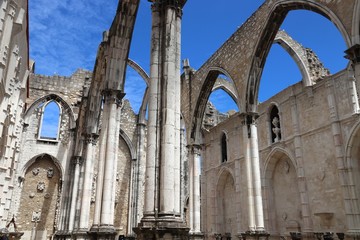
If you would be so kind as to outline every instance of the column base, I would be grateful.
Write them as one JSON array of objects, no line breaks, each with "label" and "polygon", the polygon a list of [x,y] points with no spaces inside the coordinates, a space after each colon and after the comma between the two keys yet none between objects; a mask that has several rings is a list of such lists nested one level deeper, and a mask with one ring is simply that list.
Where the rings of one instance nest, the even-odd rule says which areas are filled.
[{"label": "column base", "polygon": [[268,239],[270,235],[268,232],[264,231],[247,231],[247,232],[239,234],[239,239],[248,240],[268,240]]},{"label": "column base", "polygon": [[74,237],[75,237],[76,240],[87,240],[91,239],[91,236],[89,234],[87,229],[79,229],[78,231],[74,231],[72,235]]},{"label": "column base", "polygon": [[102,240],[115,240],[116,233],[115,229],[113,225],[102,225],[98,226],[93,226],[88,233],[91,237],[91,239]]},{"label": "column base", "polygon": [[143,219],[137,227],[133,229],[137,235],[136,240],[154,240],[158,239],[167,240],[189,240],[189,228],[183,223],[181,219],[171,218],[173,219],[156,219],[146,218],[148,219]]},{"label": "column base", "polygon": [[67,239],[65,240],[69,239],[72,239],[72,234],[70,232],[64,231],[57,231],[54,236],[54,239],[58,240],[59,238],[59,240],[62,239],[60,240]]},{"label": "column base", "polygon": [[189,239],[192,240],[200,240],[204,239],[204,234],[201,232],[190,232],[189,235]]}]

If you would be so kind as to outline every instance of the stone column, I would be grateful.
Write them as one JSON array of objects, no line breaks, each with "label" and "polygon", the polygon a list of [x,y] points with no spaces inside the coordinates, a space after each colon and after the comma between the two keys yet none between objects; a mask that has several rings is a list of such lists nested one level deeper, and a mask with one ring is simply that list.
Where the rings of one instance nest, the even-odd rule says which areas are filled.
[{"label": "stone column", "polygon": [[75,218],[76,210],[76,206],[77,196],[79,188],[80,170],[83,160],[81,156],[74,156],[72,160],[75,167],[74,168],[73,183],[71,199],[70,211],[69,220],[69,232],[72,232],[74,228]]},{"label": "stone column", "polygon": [[94,155],[95,147],[97,142],[98,136],[98,135],[93,133],[86,136],[86,142],[87,144],[85,156],[85,169],[83,187],[82,197],[81,202],[80,217],[79,230],[83,232],[84,232],[88,231],[89,227],[90,212],[90,208],[92,192],[93,169],[94,165]]},{"label": "stone column", "polygon": [[151,52],[150,75],[149,93],[148,114],[148,125],[147,143],[146,166],[145,196],[144,209],[144,218],[155,218],[155,211],[157,211],[156,205],[155,207],[157,187],[158,183],[156,178],[157,174],[156,167],[158,160],[158,149],[160,136],[159,135],[159,115],[160,113],[158,107],[160,99],[160,84],[158,80],[160,59],[160,33],[161,35],[160,26],[160,22],[159,9],[152,5],[152,37],[151,35],[152,43]]},{"label": "stone column", "polygon": [[104,116],[108,122],[106,147],[104,172],[103,179],[102,208],[100,219],[100,228],[113,228],[114,220],[115,192],[115,188],[117,165],[117,160],[119,140],[119,127],[120,123],[119,121],[121,101],[124,95],[121,91],[113,90],[108,89],[104,91],[105,101],[104,107],[108,108],[109,116]]},{"label": "stone column", "polygon": [[246,171],[248,194],[249,223],[249,231],[261,233],[265,232],[264,223],[263,205],[262,200],[261,181],[260,164],[258,143],[257,132],[256,120],[258,116],[254,113],[246,113],[241,116],[243,119],[243,133],[245,148],[245,159]]},{"label": "stone column", "polygon": [[139,226],[136,230],[138,239],[157,239],[161,238],[168,239],[181,239],[187,235],[188,230],[180,216],[180,97],[180,28],[182,12],[182,8],[186,1],[167,1],[153,0],[152,9],[152,38],[149,98],[148,146],[147,153],[145,201],[144,216]]},{"label": "stone column", "polygon": [[[309,197],[307,191],[307,186],[304,168],[304,164],[303,160],[302,151],[303,148],[300,134],[299,125],[298,113],[296,99],[295,97],[292,97],[291,102],[291,110],[292,124],[294,131],[294,136],[295,134],[294,140],[295,154],[296,162],[298,163],[297,170],[297,176],[298,184],[300,195],[301,206],[301,210],[303,222],[303,231],[308,233],[313,232],[313,225],[311,213],[310,214]],[[306,235],[305,233],[304,237],[309,237]]]},{"label": "stone column", "polygon": [[190,239],[203,239],[204,237],[201,231],[201,195],[200,188],[201,166],[201,146],[197,145],[191,146],[190,159],[190,170],[189,168],[190,180],[189,202],[190,214]]},{"label": "stone column", "polygon": [[98,238],[100,239],[113,236],[115,234],[114,223],[115,192],[116,183],[117,161],[119,140],[120,120],[120,112],[121,102],[124,95],[126,95],[119,90],[107,89],[103,91],[104,98],[103,115],[103,125],[101,130],[104,134],[101,141],[100,157],[98,173],[96,198],[95,215],[94,223],[91,232],[96,233]]},{"label": "stone column", "polygon": [[[346,212],[345,212],[347,220],[347,235],[354,238],[359,239],[359,230],[360,208],[358,199],[354,193],[356,192],[354,181],[355,178],[354,173],[351,169],[351,165],[352,157],[348,151],[344,161],[340,159],[341,155],[338,152],[342,153],[339,146],[337,150],[337,155],[340,155],[337,162],[340,179],[345,198],[344,199],[345,208]],[[350,76],[351,81],[355,84],[357,92],[353,95],[356,97],[357,103],[359,100],[357,94],[360,90],[360,44],[356,44],[344,52],[348,55],[344,56],[351,61],[351,69],[349,70],[353,76]],[[340,124],[336,122],[332,127],[334,138],[335,145],[339,145],[341,144],[341,128]]]},{"label": "stone column", "polygon": [[253,185],[252,178],[251,157],[251,144],[249,137],[249,133],[250,129],[248,124],[247,117],[246,115],[242,115],[243,126],[243,130],[244,152],[245,163],[246,175],[247,191],[248,215],[248,221],[249,231],[255,231],[256,228],[255,223],[255,213],[253,197]]}]

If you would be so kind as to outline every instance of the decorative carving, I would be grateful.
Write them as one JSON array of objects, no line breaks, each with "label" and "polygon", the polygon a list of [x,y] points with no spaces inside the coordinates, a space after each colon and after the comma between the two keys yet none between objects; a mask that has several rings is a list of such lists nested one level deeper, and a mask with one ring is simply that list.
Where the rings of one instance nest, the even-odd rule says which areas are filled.
[{"label": "decorative carving", "polygon": [[94,203],[96,198],[96,185],[97,177],[97,173],[95,173],[92,180],[92,190],[91,199],[91,203]]},{"label": "decorative carving", "polygon": [[39,174],[40,170],[40,168],[34,168],[32,171],[33,175],[35,175],[35,176]]},{"label": "decorative carving", "polygon": [[86,139],[86,143],[88,144],[92,144],[94,147],[97,143],[99,135],[94,133],[91,134],[87,134]]},{"label": "decorative carving", "polygon": [[44,191],[45,187],[45,182],[38,182],[37,186],[37,190],[41,192]]},{"label": "decorative carving", "polygon": [[45,199],[49,199],[51,195],[48,193],[47,192],[44,196]]},{"label": "decorative carving", "polygon": [[41,217],[41,212],[39,211],[34,211],[32,214],[32,220],[30,221],[35,222],[39,222]]},{"label": "decorative carving", "polygon": [[47,176],[48,178],[52,178],[54,175],[54,169],[52,167],[49,167],[48,171],[47,169]]},{"label": "decorative carving", "polygon": [[23,183],[25,179],[24,177],[20,176],[18,178],[18,183],[19,185],[17,186],[22,187]]},{"label": "decorative carving", "polygon": [[274,143],[275,142],[281,141],[280,140],[280,130],[281,132],[280,125],[279,127],[280,122],[278,118],[279,117],[274,117],[272,121],[272,123],[274,127],[273,126],[272,130],[275,135]]},{"label": "decorative carving", "polygon": [[31,192],[29,195],[30,198],[34,198],[35,197],[35,193]]},{"label": "decorative carving", "polygon": [[125,95],[121,90],[108,89],[104,89],[103,92],[104,99],[106,103],[111,104],[116,104],[118,109],[122,107],[122,100]]}]

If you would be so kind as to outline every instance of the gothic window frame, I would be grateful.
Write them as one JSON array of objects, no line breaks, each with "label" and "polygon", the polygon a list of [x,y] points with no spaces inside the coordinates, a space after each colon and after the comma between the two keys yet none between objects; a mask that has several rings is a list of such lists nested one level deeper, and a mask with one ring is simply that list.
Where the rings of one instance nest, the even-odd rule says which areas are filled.
[{"label": "gothic window frame", "polygon": [[[274,144],[282,141],[283,137],[283,133],[282,128],[280,112],[279,108],[277,104],[271,104],[268,111],[269,131],[269,138],[270,144]],[[276,118],[277,118],[277,120],[273,120]]]},{"label": "gothic window frame", "polygon": [[[57,101],[54,99],[49,99],[49,100],[43,103],[40,110],[41,114],[38,131],[38,140],[43,141],[52,142],[56,143],[59,142],[60,131],[61,125],[61,118],[63,110],[61,104]],[[59,114],[58,119],[56,136],[55,138],[45,137],[47,136],[42,136],[42,132],[44,119],[46,108],[52,102],[56,104],[59,110]]]},{"label": "gothic window frame", "polygon": [[221,162],[222,164],[228,162],[229,158],[228,149],[228,136],[227,132],[223,131],[221,133],[220,143],[220,147],[221,151],[220,150],[221,156]]}]

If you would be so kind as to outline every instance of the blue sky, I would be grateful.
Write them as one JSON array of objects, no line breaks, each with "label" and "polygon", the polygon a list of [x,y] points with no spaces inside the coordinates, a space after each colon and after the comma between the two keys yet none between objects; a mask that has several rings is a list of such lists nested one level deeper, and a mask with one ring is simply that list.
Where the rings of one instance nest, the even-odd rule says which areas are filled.
[{"label": "blue sky", "polygon": [[[30,0],[30,57],[36,61],[36,73],[40,74],[51,75],[55,74],[69,76],[78,68],[92,70],[94,63],[98,46],[101,40],[103,31],[109,28],[115,13],[118,2],[117,0],[75,0]],[[200,67],[264,1],[260,0],[226,0],[226,4],[213,0],[188,0],[184,8],[182,27],[182,59],[188,58],[192,67],[196,69]],[[297,10],[289,13],[281,28],[286,30],[293,38],[305,46],[312,48],[332,74],[346,67],[347,62],[343,57],[346,46],[339,32],[331,22],[323,17],[313,12]],[[301,75],[295,63],[281,47],[273,45],[265,66],[261,82],[259,100],[263,101],[288,86],[301,80]],[[150,3],[145,0],[141,0],[130,53],[130,57],[149,73],[151,16]],[[132,104],[137,113],[145,86],[140,76],[129,68],[125,86],[126,96]],[[220,111],[225,112],[236,107],[231,98],[219,90],[211,95],[210,99]]]}]

